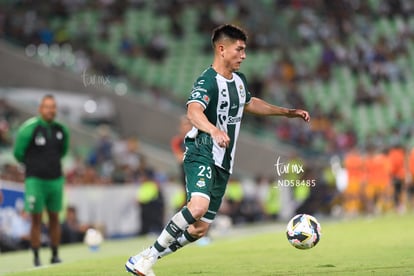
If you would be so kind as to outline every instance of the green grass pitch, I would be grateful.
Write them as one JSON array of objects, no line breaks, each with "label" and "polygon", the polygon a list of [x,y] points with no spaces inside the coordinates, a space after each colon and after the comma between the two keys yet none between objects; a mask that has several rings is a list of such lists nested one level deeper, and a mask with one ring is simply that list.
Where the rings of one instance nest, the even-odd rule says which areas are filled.
[{"label": "green grass pitch", "polygon": [[[248,227],[232,232],[223,238],[217,238],[207,246],[192,245],[159,261],[153,269],[157,275],[305,275],[414,275],[414,214],[399,215],[391,214],[380,217],[362,218],[334,222],[321,220],[322,236],[320,243],[314,248],[309,250],[299,250],[292,247],[287,241],[284,230],[284,225],[280,224]],[[61,253],[64,263],[35,269],[31,267],[32,253],[28,251],[0,255],[0,275],[120,275],[129,275],[124,269],[124,264],[128,257],[152,242],[152,239],[141,238],[117,241],[106,241],[98,252],[90,252],[85,245],[62,246]],[[41,255],[43,263],[48,263],[50,256],[49,250],[43,249]]]}]

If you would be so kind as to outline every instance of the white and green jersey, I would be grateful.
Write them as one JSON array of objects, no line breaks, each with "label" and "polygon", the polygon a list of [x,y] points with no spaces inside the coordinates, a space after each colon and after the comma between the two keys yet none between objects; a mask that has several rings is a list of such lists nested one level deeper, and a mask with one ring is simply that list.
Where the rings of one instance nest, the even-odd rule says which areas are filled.
[{"label": "white and green jersey", "polygon": [[251,95],[247,88],[246,80],[243,74],[236,72],[230,80],[225,78],[219,74],[210,66],[195,82],[190,96],[187,102],[187,105],[193,102],[198,102],[205,108],[204,113],[210,122],[218,128],[226,132],[230,139],[230,145],[226,148],[220,147],[216,142],[212,140],[210,135],[193,127],[193,129],[187,133],[185,158],[208,158],[217,166],[231,173],[233,167],[236,145],[245,104],[250,103]]}]

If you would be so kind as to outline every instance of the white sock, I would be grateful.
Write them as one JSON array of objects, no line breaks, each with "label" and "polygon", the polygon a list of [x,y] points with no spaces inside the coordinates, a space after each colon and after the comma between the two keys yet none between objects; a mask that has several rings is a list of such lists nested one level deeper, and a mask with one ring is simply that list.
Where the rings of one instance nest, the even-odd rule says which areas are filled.
[{"label": "white sock", "polygon": [[181,211],[174,215],[155,242],[153,248],[157,250],[159,254],[164,251],[180,237],[188,226],[196,221],[187,208],[183,208]]},{"label": "white sock", "polygon": [[182,235],[177,238],[170,246],[163,251],[159,253],[158,257],[163,257],[168,255],[185,246],[197,240],[198,238],[192,237],[186,229],[182,234]]}]

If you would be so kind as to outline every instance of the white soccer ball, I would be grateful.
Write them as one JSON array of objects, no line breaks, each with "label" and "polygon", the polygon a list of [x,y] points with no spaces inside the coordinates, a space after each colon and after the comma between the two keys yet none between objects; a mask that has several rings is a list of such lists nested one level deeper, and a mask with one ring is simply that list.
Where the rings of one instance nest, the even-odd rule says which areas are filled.
[{"label": "white soccer ball", "polygon": [[101,244],[103,241],[103,237],[102,233],[98,230],[91,228],[89,228],[86,232],[84,238],[84,243],[90,247],[92,249],[98,249]]},{"label": "white soccer ball", "polygon": [[291,245],[299,249],[309,249],[315,246],[319,242],[321,235],[321,227],[319,223],[316,218],[310,215],[304,214],[298,214],[291,219],[287,225],[287,229],[286,234],[287,234],[287,238]]}]

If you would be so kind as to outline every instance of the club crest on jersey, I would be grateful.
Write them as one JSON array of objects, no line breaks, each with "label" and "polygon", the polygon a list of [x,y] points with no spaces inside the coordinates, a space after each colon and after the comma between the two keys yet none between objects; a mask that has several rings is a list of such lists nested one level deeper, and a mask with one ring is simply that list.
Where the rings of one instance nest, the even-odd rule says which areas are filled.
[{"label": "club crest on jersey", "polygon": [[44,146],[46,143],[46,141],[45,137],[44,137],[40,135],[39,135],[35,137],[35,144],[38,146]]},{"label": "club crest on jersey", "polygon": [[202,178],[198,180],[196,184],[199,188],[201,188],[205,187],[206,184],[204,179]]},{"label": "club crest on jersey", "polygon": [[240,84],[239,88],[241,97],[245,97],[245,92],[242,84],[241,86]]}]

